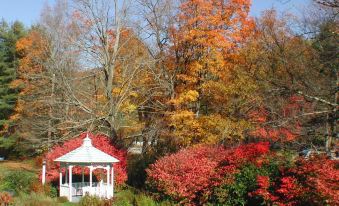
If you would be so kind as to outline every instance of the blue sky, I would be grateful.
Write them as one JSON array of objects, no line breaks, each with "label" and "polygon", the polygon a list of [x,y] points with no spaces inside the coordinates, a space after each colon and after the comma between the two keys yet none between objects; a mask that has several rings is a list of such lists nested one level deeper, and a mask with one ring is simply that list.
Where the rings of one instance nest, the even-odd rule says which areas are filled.
[{"label": "blue sky", "polygon": [[[40,12],[46,2],[53,3],[55,0],[0,0],[0,18],[4,18],[6,20],[10,22],[17,20],[21,21],[27,26],[31,25],[35,23],[39,20],[40,16]],[[296,14],[300,13],[302,8],[308,5],[311,0],[253,0],[252,6],[251,15],[255,16],[259,16],[263,10],[265,10],[274,7],[278,10],[283,12],[288,11],[292,12]]]},{"label": "blue sky", "polygon": [[263,11],[272,8],[276,8],[278,11],[283,12],[289,12],[293,13],[297,15],[301,14],[302,10],[313,1],[311,0],[252,0],[252,2],[251,15],[255,16],[259,16],[262,12]]}]

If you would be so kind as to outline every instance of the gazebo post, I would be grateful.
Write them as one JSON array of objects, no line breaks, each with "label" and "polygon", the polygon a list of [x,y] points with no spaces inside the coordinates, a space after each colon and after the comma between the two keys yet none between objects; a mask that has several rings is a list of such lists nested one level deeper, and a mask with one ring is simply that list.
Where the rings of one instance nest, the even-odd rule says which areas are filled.
[{"label": "gazebo post", "polygon": [[65,167],[65,184],[68,184],[68,173],[67,164]]},{"label": "gazebo post", "polygon": [[90,169],[90,195],[92,192],[92,175],[93,167],[91,164]]},{"label": "gazebo post", "polygon": [[84,187],[84,166],[82,166],[82,187]]},{"label": "gazebo post", "polygon": [[43,161],[42,174],[42,184],[44,185],[46,181],[46,160]]},{"label": "gazebo post", "polygon": [[[59,186],[60,186],[60,189],[62,185],[62,168],[60,164],[60,169],[59,169]],[[61,189],[60,190],[61,190]]]},{"label": "gazebo post", "polygon": [[111,190],[112,194],[112,198],[114,194],[114,168],[112,163],[111,172],[111,182],[112,188]]},{"label": "gazebo post", "polygon": [[106,188],[106,198],[109,198],[110,196],[110,191],[109,193],[110,189],[110,165],[108,165],[106,166],[107,174],[107,179],[106,183],[107,181]]},{"label": "gazebo post", "polygon": [[70,165],[69,166],[69,200],[71,203],[72,199],[72,167],[74,166]]}]

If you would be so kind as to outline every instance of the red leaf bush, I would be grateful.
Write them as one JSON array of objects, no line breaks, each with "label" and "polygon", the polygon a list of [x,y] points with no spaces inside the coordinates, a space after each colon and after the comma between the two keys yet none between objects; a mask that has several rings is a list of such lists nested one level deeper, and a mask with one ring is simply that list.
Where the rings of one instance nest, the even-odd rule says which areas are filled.
[{"label": "red leaf bush", "polygon": [[301,158],[297,159],[269,151],[269,144],[265,142],[244,145],[234,148],[226,149],[222,147],[217,147],[202,145],[190,148],[184,149],[176,153],[164,157],[158,160],[147,169],[148,178],[147,182],[150,187],[154,189],[154,193],[158,193],[161,197],[170,199],[182,205],[203,205],[207,203],[214,205],[235,205],[239,204],[258,205],[274,205],[285,206],[308,205],[339,205],[338,191],[339,177],[339,164],[337,160],[331,160],[323,156],[316,156],[308,160]]},{"label": "red leaf bush", "polygon": [[[101,134],[95,135],[89,133],[89,137],[91,138],[93,146],[110,155],[118,159],[120,162],[114,164],[114,168],[115,182],[118,185],[123,184],[127,180],[126,163],[126,151],[122,150],[119,150],[111,144],[109,137]],[[77,137],[67,141],[60,145],[55,146],[51,151],[44,156],[47,162],[46,180],[49,182],[59,180],[59,170],[60,166],[59,163],[54,162],[54,160],[71,151],[81,146],[85,137],[87,133],[83,133]],[[81,175],[81,167],[73,167],[73,174]],[[98,177],[98,174],[103,171],[94,170],[94,175]],[[85,169],[85,174],[89,174],[89,169]],[[65,171],[63,168],[63,175]]]},{"label": "red leaf bush", "polygon": [[212,192],[213,188],[225,181],[224,176],[234,174],[240,165],[246,162],[255,162],[257,158],[269,152],[269,144],[266,142],[262,143],[249,144],[229,149],[225,149],[221,147],[206,146],[202,145],[190,148],[184,149],[176,153],[164,157],[158,160],[147,169],[148,179],[148,185],[154,188],[158,191],[181,203],[190,205],[195,203],[202,204],[207,201],[208,197]]},{"label": "red leaf bush", "polygon": [[[321,199],[325,200],[326,204],[333,205],[339,205],[339,197],[338,193],[339,185],[339,160],[331,160],[324,155],[322,156],[317,156],[313,157],[309,160],[301,159],[297,162],[297,166],[290,171],[309,192],[311,194],[317,194],[318,198],[313,195],[312,197],[314,200]],[[324,202],[319,204],[325,204]]]},{"label": "red leaf bush", "polygon": [[257,176],[257,181],[258,189],[248,195],[253,196],[258,196],[262,197],[265,202],[269,202],[274,201],[278,198],[276,197],[269,192],[270,182],[270,177],[266,176]]},{"label": "red leaf bush", "polygon": [[338,191],[339,177],[339,171],[338,169],[339,165],[337,160],[331,160],[324,156],[316,156],[308,160],[302,158],[298,159],[295,166],[291,168],[282,168],[280,176],[273,182],[270,182],[270,177],[266,176],[257,176],[257,189],[249,194],[252,197],[257,196],[263,198],[266,204],[273,205],[285,206],[308,205],[339,205]]}]

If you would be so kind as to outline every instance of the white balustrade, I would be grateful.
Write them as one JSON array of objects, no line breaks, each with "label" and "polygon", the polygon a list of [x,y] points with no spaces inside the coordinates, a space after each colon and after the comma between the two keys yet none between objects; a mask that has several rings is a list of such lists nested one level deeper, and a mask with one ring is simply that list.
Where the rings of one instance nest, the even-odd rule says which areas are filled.
[{"label": "white balustrade", "polygon": [[[93,182],[92,185],[92,190],[89,182],[83,182],[85,183],[80,182],[72,183],[72,196],[83,196],[87,194],[93,196],[97,196],[102,198],[106,198],[107,196],[107,194],[111,194],[113,190],[112,186],[111,185],[107,185],[107,183],[103,183],[102,181],[100,182]],[[60,187],[60,196],[64,196],[70,199],[69,196],[69,185],[67,184],[62,184]]]}]

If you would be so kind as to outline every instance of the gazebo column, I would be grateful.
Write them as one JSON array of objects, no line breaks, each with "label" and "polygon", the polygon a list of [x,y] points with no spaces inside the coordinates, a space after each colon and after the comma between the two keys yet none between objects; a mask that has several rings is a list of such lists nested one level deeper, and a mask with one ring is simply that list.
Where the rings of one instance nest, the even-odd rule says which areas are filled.
[{"label": "gazebo column", "polygon": [[[62,167],[60,166],[60,169],[59,169],[59,186],[60,186],[60,188],[61,188],[62,185]],[[61,189],[60,189],[61,190]]]},{"label": "gazebo column", "polygon": [[84,187],[84,166],[82,166],[82,187]]},{"label": "gazebo column", "polygon": [[68,184],[68,170],[66,165],[65,168],[65,184]]},{"label": "gazebo column", "polygon": [[46,162],[44,159],[43,163],[42,172],[42,184],[44,185],[46,181]]},{"label": "gazebo column", "polygon": [[106,183],[107,181],[106,190],[106,198],[110,198],[110,165],[108,165],[106,166],[107,174],[107,180]]},{"label": "gazebo column", "polygon": [[69,200],[71,203],[72,199],[72,167],[74,166],[70,165],[69,166]]},{"label": "gazebo column", "polygon": [[93,166],[90,166],[89,170],[90,168],[90,195],[92,192],[92,178]]},{"label": "gazebo column", "polygon": [[114,193],[114,168],[112,163],[111,172],[111,184],[112,188],[110,189],[111,193],[111,197],[113,197]]}]

